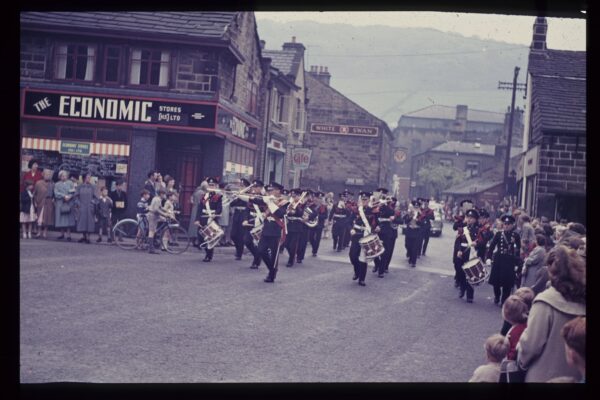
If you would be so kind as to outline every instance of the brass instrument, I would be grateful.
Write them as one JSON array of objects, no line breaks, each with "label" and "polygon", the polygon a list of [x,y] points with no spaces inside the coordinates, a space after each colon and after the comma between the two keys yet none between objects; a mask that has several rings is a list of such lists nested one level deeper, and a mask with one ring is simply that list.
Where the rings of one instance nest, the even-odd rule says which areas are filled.
[{"label": "brass instrument", "polygon": [[228,205],[241,195],[242,195],[251,189],[254,185],[254,183],[250,185],[241,190],[237,191],[231,191],[219,189],[211,190],[208,191],[212,191],[223,194],[226,198],[222,205],[224,207],[228,206]]},{"label": "brass instrument", "polygon": [[295,211],[295,210],[300,203],[302,203],[303,200],[307,193],[308,192],[303,192],[298,200],[299,201],[294,202],[293,200],[291,201],[288,207],[287,212],[288,213]]},{"label": "brass instrument", "polygon": [[313,210],[308,207],[307,206],[304,210],[303,216],[302,218],[302,222],[310,228],[315,228],[318,223],[318,218],[313,221],[309,221],[310,215],[313,214]]}]

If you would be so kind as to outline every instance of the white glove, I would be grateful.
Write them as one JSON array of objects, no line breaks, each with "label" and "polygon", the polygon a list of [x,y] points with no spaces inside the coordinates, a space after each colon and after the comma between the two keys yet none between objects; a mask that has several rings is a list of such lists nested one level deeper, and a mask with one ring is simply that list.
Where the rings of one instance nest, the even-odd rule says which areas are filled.
[{"label": "white glove", "polygon": [[487,259],[485,262],[485,264],[489,266],[490,264],[491,266],[491,259]]}]

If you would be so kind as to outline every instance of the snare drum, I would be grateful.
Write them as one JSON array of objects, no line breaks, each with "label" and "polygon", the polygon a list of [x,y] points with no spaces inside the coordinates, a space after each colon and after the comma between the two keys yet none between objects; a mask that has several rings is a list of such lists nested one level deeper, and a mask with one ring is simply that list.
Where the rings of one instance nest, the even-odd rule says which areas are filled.
[{"label": "snare drum", "polygon": [[254,241],[259,242],[262,235],[264,224],[261,224],[261,225],[254,227],[250,232],[251,235]]},{"label": "snare drum", "polygon": [[362,238],[358,241],[364,252],[366,260],[370,260],[380,256],[385,250],[378,235],[374,234],[371,234]]},{"label": "snare drum", "polygon": [[485,268],[485,264],[478,258],[474,258],[463,264],[462,268],[466,276],[467,282],[472,285],[478,285],[486,280],[489,276],[489,271]]},{"label": "snare drum", "polygon": [[220,239],[225,233],[219,225],[213,220],[205,226],[199,228],[199,234],[204,238],[204,242],[209,250],[216,246]]}]

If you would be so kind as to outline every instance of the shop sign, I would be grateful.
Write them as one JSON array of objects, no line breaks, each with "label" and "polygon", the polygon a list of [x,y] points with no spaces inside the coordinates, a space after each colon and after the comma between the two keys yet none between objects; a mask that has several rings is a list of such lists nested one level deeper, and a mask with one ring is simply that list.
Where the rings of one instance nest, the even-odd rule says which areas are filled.
[{"label": "shop sign", "polygon": [[364,185],[364,179],[362,178],[347,178],[345,182],[346,185],[352,185],[359,186]]},{"label": "shop sign", "polygon": [[404,149],[397,149],[394,154],[394,158],[397,163],[402,163],[406,160],[407,156],[406,150]]},{"label": "shop sign", "polygon": [[117,163],[116,166],[116,173],[119,174],[127,174],[127,164]]},{"label": "shop sign", "polygon": [[250,125],[227,110],[219,106],[217,113],[217,130],[228,133],[245,141],[255,144],[256,142],[257,128]]},{"label": "shop sign", "polygon": [[378,137],[378,127],[353,126],[343,125],[317,124],[313,123],[311,125],[311,133],[319,133],[339,135],[350,135],[359,136]]},{"label": "shop sign", "polygon": [[65,119],[76,121],[104,122],[140,125],[171,126],[204,129],[214,129],[215,124],[216,104],[204,104],[174,100],[160,100],[140,98],[132,98],[123,96],[93,95],[78,93],[61,93],[32,90],[26,89],[24,95],[23,116]]},{"label": "shop sign", "polygon": [[59,152],[63,154],[90,155],[90,143],[80,142],[68,141],[62,140],[61,143]]},{"label": "shop sign", "polygon": [[307,148],[294,148],[292,151],[292,159],[293,169],[295,170],[300,169],[298,170],[303,170],[309,168],[312,150]]}]

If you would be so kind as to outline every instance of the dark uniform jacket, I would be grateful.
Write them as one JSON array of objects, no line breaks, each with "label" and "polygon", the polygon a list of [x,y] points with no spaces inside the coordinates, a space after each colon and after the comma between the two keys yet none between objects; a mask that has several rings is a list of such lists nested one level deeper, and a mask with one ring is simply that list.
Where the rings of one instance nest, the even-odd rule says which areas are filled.
[{"label": "dark uniform jacket", "polygon": [[338,204],[335,204],[331,211],[329,215],[329,221],[333,221],[334,223],[339,222],[343,222],[351,213],[351,211],[346,207],[342,208],[338,207]]},{"label": "dark uniform jacket", "polygon": [[493,238],[494,234],[491,229],[489,222],[484,225],[480,225],[480,227],[475,240],[476,244],[475,248],[477,252],[478,257],[484,259],[487,251],[487,247],[489,242]]},{"label": "dark uniform jacket", "polygon": [[[127,202],[127,196],[125,191],[120,191],[114,190],[116,191],[111,192],[109,196],[113,202],[112,207],[112,211],[113,215],[118,216],[122,216],[125,212],[127,208],[128,203]],[[123,207],[117,207],[121,205]]]},{"label": "dark uniform jacket", "polygon": [[[365,232],[365,225],[363,219],[360,214],[358,206],[353,206],[351,210],[350,219],[352,223],[351,229],[354,229],[355,233],[352,237],[355,238],[356,236],[363,237]],[[376,215],[373,213],[373,209],[369,207],[364,207],[363,209],[367,222],[372,234],[377,225]]]},{"label": "dark uniform jacket", "polygon": [[322,229],[324,226],[325,222],[328,218],[328,212],[326,204],[322,204],[318,207],[314,206],[313,209],[313,213],[316,217],[318,220],[317,227],[316,225],[315,229]]},{"label": "dark uniform jacket", "polygon": [[418,218],[413,219],[409,212],[403,218],[406,225],[405,234],[406,238],[413,238],[418,237],[421,233],[421,228],[423,221]]},{"label": "dark uniform jacket", "polygon": [[[510,286],[514,283],[515,275],[515,266],[519,265],[520,257],[520,246],[521,242],[519,234],[513,229],[509,232],[503,231],[498,231],[494,236],[487,252],[487,259],[493,258],[493,264],[489,279],[489,283],[493,285],[506,286]],[[496,254],[492,253],[497,248]]]},{"label": "dark uniform jacket", "polygon": [[381,205],[376,215],[377,221],[380,228],[380,235],[385,236],[394,236],[394,229],[392,228],[392,224],[395,214],[394,210],[388,205]]},{"label": "dark uniform jacket", "polygon": [[206,208],[206,204],[208,203],[210,210],[215,212],[210,214],[214,217],[215,221],[219,217],[215,217],[222,213],[222,197],[220,194],[212,192],[207,192],[201,198],[197,208],[196,220],[199,221],[201,226],[205,226],[208,222],[209,218]]},{"label": "dark uniform jacket", "polygon": [[[472,243],[475,243],[476,237],[480,227],[481,226],[477,223],[463,227],[462,232],[458,239],[458,246],[455,246],[456,251],[455,256],[456,258],[460,259],[463,263],[468,261],[471,257],[471,247],[468,246],[468,241],[465,232],[467,228],[471,238]],[[462,250],[462,256],[459,258],[457,253]]]},{"label": "dark uniform jacket", "polygon": [[420,219],[422,223],[421,228],[424,232],[427,232],[431,230],[431,223],[435,218],[435,217],[433,209],[429,208],[425,208],[420,210],[419,219]]},{"label": "dark uniform jacket", "polygon": [[289,206],[286,213],[287,219],[287,232],[302,232],[305,225],[302,221],[302,217],[304,213],[304,209],[305,205],[303,204],[299,204],[293,209]]}]

